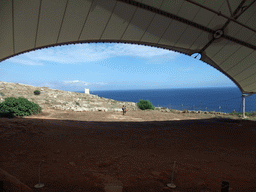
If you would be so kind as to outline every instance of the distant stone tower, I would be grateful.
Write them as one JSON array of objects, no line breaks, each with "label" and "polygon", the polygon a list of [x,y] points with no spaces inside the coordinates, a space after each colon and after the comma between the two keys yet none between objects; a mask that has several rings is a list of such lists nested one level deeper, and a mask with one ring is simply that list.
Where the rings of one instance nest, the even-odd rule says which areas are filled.
[{"label": "distant stone tower", "polygon": [[86,89],[85,87],[85,94],[89,94],[89,89]]}]

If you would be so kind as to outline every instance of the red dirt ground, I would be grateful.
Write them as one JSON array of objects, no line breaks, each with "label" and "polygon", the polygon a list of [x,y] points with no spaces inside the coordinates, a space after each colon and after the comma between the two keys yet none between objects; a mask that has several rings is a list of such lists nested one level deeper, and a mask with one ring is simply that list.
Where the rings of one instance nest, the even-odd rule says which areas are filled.
[{"label": "red dirt ground", "polygon": [[[31,117],[10,119],[0,118],[0,167],[14,176],[34,190],[43,192],[88,191],[103,192],[106,185],[123,186],[123,192],[129,192],[188,191],[221,191],[221,181],[229,181],[230,192],[241,191],[256,191],[256,166],[255,162],[256,140],[256,125],[254,121],[231,120],[220,118],[212,118],[208,116],[188,115],[148,111],[130,111],[124,116],[118,112],[72,112],[52,110],[44,110],[41,114]],[[41,182],[46,185],[40,189],[35,189],[34,185],[38,183],[38,167],[41,160],[45,160],[41,167]],[[175,190],[165,188],[167,183],[171,182],[174,161],[176,161],[174,177]]]}]

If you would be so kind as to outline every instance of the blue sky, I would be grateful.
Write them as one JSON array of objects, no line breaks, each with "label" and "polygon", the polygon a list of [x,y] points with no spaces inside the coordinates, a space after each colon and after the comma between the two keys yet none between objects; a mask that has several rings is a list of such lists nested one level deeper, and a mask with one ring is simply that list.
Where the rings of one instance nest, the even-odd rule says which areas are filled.
[{"label": "blue sky", "polygon": [[140,45],[123,44],[113,43],[91,43],[89,44],[82,44],[59,46],[33,51],[10,58],[0,63],[0,81],[19,83],[68,91],[82,91],[88,87],[90,91],[105,90],[121,90],[144,89],[159,89],[205,87],[235,87],[235,84],[228,78],[220,72],[198,59],[175,52],[163,49]]}]

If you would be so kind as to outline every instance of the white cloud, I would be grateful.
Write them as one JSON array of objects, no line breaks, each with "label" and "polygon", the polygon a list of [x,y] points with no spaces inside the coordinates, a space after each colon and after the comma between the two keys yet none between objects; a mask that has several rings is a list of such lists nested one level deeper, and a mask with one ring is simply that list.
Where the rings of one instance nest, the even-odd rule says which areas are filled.
[{"label": "white cloud", "polygon": [[79,80],[70,80],[68,81],[57,81],[39,82],[30,82],[25,84],[27,84],[40,87],[48,87],[53,89],[57,89],[73,91],[81,91],[85,89],[83,88],[88,88],[92,89],[104,87],[110,84],[102,82],[87,82]]},{"label": "white cloud", "polygon": [[86,63],[91,62],[95,62],[111,58],[118,57],[127,56],[136,57],[148,60],[150,62],[161,62],[163,57],[169,61],[179,56],[179,53],[163,49],[147,46],[130,44],[106,43],[93,43],[89,44],[84,44],[70,45],[60,46],[43,49],[38,50],[23,54],[10,59],[8,60],[11,62],[26,65],[42,65],[46,62],[66,64]]},{"label": "white cloud", "polygon": [[102,85],[108,85],[108,83],[104,83],[100,82],[101,83],[93,83],[91,84]]},{"label": "white cloud", "polygon": [[64,84],[68,84],[79,85],[85,85],[86,86],[90,84],[90,83],[83,81],[78,80],[74,80],[72,81],[63,81]]},{"label": "white cloud", "polygon": [[80,86],[85,85],[86,86],[91,85],[89,86],[98,85],[106,85],[109,83],[99,82],[89,82],[91,83],[87,82],[78,80],[73,80],[71,81],[64,81],[61,83],[66,84],[71,84],[75,86]]},{"label": "white cloud", "polygon": [[65,83],[76,83],[80,81],[78,80],[75,80],[71,81],[62,81]]},{"label": "white cloud", "polygon": [[43,64],[43,62],[39,60],[38,61],[33,59],[29,59],[26,54],[18,56],[12,58],[7,61],[9,61],[13,63],[24,65],[30,65],[30,66],[34,65],[39,66],[37,65],[42,66]]}]

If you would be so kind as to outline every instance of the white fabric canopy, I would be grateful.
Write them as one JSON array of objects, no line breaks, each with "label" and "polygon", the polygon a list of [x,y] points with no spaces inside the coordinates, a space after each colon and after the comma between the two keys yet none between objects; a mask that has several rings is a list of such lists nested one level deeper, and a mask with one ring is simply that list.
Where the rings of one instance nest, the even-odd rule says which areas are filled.
[{"label": "white fabric canopy", "polygon": [[190,55],[197,53],[201,54],[201,60],[216,68],[230,78],[240,89],[244,93],[252,94],[256,92],[256,0],[135,0],[25,0],[0,0],[0,61],[25,52],[57,45],[91,42],[113,42],[132,43],[160,47]]}]

